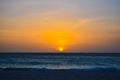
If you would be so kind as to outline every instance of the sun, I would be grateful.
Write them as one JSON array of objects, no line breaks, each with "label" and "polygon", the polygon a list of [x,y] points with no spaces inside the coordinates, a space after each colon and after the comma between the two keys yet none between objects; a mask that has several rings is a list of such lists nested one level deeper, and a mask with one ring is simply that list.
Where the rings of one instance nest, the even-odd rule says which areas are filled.
[{"label": "sun", "polygon": [[63,50],[63,48],[59,48],[59,51],[62,52]]}]

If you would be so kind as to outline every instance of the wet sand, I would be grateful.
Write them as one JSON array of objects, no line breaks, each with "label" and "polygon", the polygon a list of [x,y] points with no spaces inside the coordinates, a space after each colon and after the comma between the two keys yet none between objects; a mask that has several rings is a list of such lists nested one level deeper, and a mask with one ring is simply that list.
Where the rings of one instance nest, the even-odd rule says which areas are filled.
[{"label": "wet sand", "polygon": [[44,70],[46,69],[36,70],[29,70],[31,71],[27,70],[11,70],[7,69],[9,70],[0,70],[0,80],[120,80],[120,72],[118,71],[119,72],[115,71],[88,71],[72,70],[46,70],[48,69]]}]

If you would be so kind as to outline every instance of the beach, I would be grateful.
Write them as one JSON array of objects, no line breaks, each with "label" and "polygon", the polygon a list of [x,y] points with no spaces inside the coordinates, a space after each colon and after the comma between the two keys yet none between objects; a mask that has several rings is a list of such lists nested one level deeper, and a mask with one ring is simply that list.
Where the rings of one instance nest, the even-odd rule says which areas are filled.
[{"label": "beach", "polygon": [[27,70],[23,69],[25,70],[4,70],[0,71],[0,80],[119,80],[120,78],[120,72],[114,71],[93,71],[95,70],[91,71],[87,71],[73,70],[47,70],[43,69],[39,70],[30,70],[30,72],[27,68]]}]

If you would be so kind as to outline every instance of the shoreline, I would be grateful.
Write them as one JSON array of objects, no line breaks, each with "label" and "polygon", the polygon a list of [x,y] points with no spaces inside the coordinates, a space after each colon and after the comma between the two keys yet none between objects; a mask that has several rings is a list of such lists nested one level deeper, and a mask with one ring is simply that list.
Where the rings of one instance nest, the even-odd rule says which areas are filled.
[{"label": "shoreline", "polygon": [[0,79],[3,80],[120,80],[120,72],[110,71],[87,71],[71,70],[51,70],[45,69],[42,69],[38,70],[30,70],[32,71],[26,70],[21,71],[23,70],[6,70],[0,71]]}]

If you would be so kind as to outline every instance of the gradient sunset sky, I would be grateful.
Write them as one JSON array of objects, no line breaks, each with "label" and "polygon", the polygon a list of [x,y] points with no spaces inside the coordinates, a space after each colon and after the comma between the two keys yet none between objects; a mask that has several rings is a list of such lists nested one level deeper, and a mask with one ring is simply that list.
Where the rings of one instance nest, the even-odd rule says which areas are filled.
[{"label": "gradient sunset sky", "polygon": [[0,0],[0,52],[58,52],[59,49],[62,48],[64,52],[120,52],[120,0]]}]

